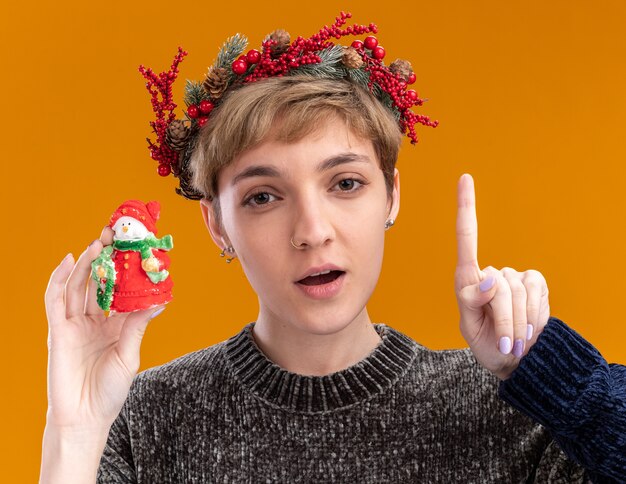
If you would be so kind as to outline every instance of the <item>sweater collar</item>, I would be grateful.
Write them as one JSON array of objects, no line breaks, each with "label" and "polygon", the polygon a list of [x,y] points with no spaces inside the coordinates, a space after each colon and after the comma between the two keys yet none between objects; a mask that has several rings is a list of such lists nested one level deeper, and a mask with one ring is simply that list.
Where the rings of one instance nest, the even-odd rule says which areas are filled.
[{"label": "sweater collar", "polygon": [[383,323],[372,323],[381,338],[379,344],[363,359],[354,365],[334,373],[322,376],[304,375],[291,372],[275,364],[258,347],[251,332],[255,322],[250,322],[237,334],[228,339],[225,346],[226,356],[238,380],[257,397],[275,406],[293,411],[309,413],[321,413],[354,405],[386,391],[404,374],[417,354],[417,344],[411,338]]}]

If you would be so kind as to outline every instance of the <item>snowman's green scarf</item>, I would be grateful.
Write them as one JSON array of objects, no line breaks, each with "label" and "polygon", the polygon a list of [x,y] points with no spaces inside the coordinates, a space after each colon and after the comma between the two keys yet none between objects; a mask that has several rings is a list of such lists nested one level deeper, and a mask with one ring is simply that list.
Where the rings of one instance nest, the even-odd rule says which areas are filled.
[{"label": "snowman's green scarf", "polygon": [[[153,234],[149,234],[145,239],[132,241],[114,240],[112,245],[104,247],[99,256],[92,263],[92,278],[98,283],[97,296],[97,301],[100,307],[104,310],[109,310],[113,299],[113,291],[116,278],[116,274],[114,262],[111,257],[113,250],[126,251],[138,251],[141,255],[142,261],[148,259],[153,255],[151,249],[156,249],[169,250],[173,248],[173,243],[171,235],[167,235],[158,240]],[[150,271],[146,273],[150,280],[155,284],[164,280],[169,276],[169,272],[164,269],[157,272]],[[106,271],[104,288],[102,287],[100,279],[97,274],[96,268],[101,265]]]}]

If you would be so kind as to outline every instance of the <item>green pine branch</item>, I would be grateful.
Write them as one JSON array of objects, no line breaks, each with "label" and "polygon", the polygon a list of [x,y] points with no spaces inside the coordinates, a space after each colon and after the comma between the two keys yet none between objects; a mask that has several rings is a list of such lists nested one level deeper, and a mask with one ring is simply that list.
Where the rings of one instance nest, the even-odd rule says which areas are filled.
[{"label": "green pine branch", "polygon": [[202,86],[203,82],[187,80],[185,86],[184,101],[187,107],[193,104],[199,105],[202,100],[206,98],[206,94]]},{"label": "green pine branch", "polygon": [[364,87],[369,90],[368,85],[370,79],[370,73],[364,69],[356,68],[357,69],[349,68],[347,70],[347,74],[350,79],[356,82]]},{"label": "green pine branch", "polygon": [[318,54],[322,61],[322,63],[330,62],[333,63],[341,62],[343,56],[344,50],[343,46],[339,45],[335,45],[331,47],[318,52]]},{"label": "green pine branch", "polygon": [[321,62],[314,64],[308,64],[302,65],[291,71],[294,73],[309,75],[317,77],[338,78],[344,78],[346,75],[346,68],[341,61],[343,53],[343,47],[340,45],[336,45],[318,52]]},{"label": "green pine branch", "polygon": [[223,45],[219,52],[216,60],[214,63],[215,67],[225,68],[230,72],[232,63],[243,53],[247,46],[248,42],[247,38],[238,33],[227,39],[227,40]]}]

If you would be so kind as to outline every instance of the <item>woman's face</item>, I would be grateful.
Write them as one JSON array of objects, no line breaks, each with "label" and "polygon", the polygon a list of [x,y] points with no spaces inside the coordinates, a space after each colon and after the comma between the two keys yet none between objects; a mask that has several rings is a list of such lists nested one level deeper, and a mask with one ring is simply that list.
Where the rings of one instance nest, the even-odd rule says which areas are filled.
[{"label": "woman's face", "polygon": [[[395,169],[393,200],[388,202],[383,173],[380,168],[371,142],[358,137],[348,129],[342,120],[329,120],[318,132],[292,143],[267,141],[241,154],[228,166],[221,171],[218,182],[223,223],[223,231],[216,225],[210,202],[202,201],[202,211],[213,238],[220,248],[232,245],[247,277],[258,296],[260,307],[259,319],[315,334],[325,334],[337,332],[356,320],[368,319],[365,307],[376,285],[382,265],[386,219],[396,218],[399,207],[399,171]],[[303,287],[298,281],[313,269],[327,264],[333,264],[345,272],[331,286],[340,286],[332,294],[324,294],[320,286]],[[301,249],[296,248],[290,243],[291,238]]]}]

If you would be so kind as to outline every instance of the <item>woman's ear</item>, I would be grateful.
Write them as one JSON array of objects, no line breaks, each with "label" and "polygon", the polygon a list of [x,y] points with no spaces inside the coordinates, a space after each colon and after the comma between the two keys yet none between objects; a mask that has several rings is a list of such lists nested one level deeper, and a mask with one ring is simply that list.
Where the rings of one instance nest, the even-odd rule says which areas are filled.
[{"label": "woman's ear", "polygon": [[394,170],[394,183],[392,195],[391,206],[389,210],[388,218],[395,220],[398,214],[400,206],[400,178],[399,171],[396,167]]},{"label": "woman's ear", "polygon": [[226,239],[221,227],[218,225],[213,205],[208,199],[202,198],[200,201],[200,207],[205,224],[206,225],[215,244],[217,245],[219,249],[224,249],[230,245]]}]

